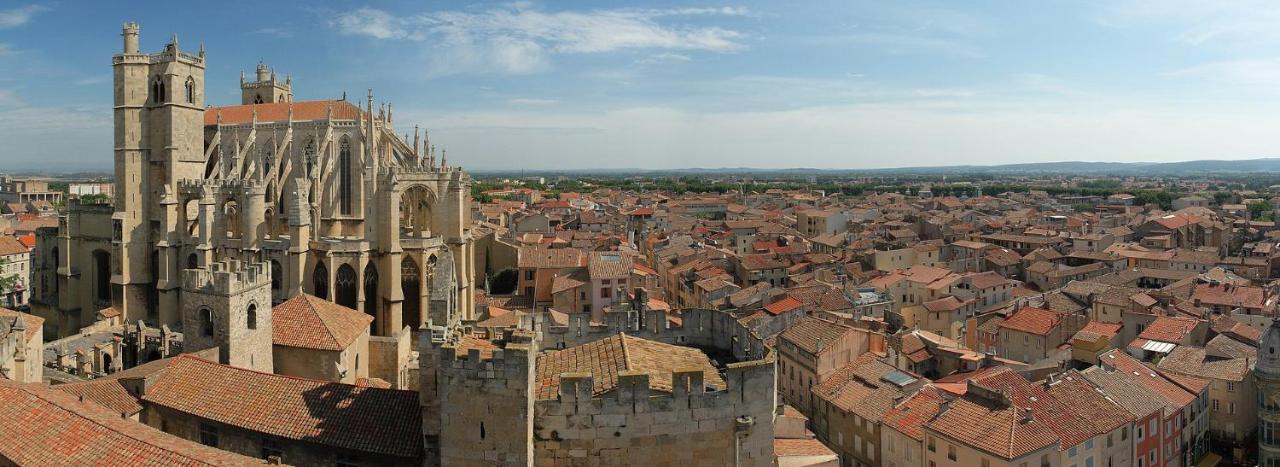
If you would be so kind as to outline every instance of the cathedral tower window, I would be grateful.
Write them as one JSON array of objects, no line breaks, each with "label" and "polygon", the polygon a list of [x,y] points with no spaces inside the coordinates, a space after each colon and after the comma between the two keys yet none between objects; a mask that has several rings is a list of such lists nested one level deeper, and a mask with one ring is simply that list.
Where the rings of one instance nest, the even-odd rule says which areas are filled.
[{"label": "cathedral tower window", "polygon": [[152,86],[152,93],[153,103],[162,103],[166,101],[165,90],[165,85],[161,77],[157,76],[153,81]]},{"label": "cathedral tower window", "polygon": [[338,167],[339,173],[338,181],[339,185],[339,207],[341,215],[350,215],[352,208],[352,183],[351,176],[352,168],[351,151],[349,139],[345,137],[341,141]]},{"label": "cathedral tower window", "polygon": [[188,77],[185,84],[185,88],[186,102],[189,104],[195,104],[195,84],[192,78]]},{"label": "cathedral tower window", "polygon": [[257,319],[256,304],[250,304],[247,311],[247,329],[257,329]]},{"label": "cathedral tower window", "polygon": [[212,311],[208,309],[203,309],[199,311],[200,315],[201,334],[206,337],[212,337],[214,334],[214,328]]},{"label": "cathedral tower window", "polygon": [[256,95],[255,96],[253,104],[260,104],[264,103],[264,102],[260,94]]}]

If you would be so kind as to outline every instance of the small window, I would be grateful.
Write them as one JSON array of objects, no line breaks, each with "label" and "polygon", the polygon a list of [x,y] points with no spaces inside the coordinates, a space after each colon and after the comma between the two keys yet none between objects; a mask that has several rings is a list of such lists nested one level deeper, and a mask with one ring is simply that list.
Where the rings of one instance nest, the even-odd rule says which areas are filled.
[{"label": "small window", "polygon": [[250,304],[247,311],[247,325],[248,329],[257,329],[257,321],[256,304]]},{"label": "small window", "polygon": [[202,423],[200,426],[200,443],[212,447],[218,447],[219,443],[219,438],[218,427],[208,424]]},{"label": "small window", "polygon": [[360,467],[360,458],[352,454],[340,453],[336,455],[335,467]]},{"label": "small window", "polygon": [[283,460],[283,451],[281,446],[277,441],[270,439],[263,439],[262,442],[261,456],[264,460],[273,457],[280,460]]},{"label": "small window", "polygon": [[214,327],[212,311],[208,309],[200,309],[201,334],[206,337],[212,337],[214,334]]},{"label": "small window", "polygon": [[949,460],[954,461],[957,459],[956,449],[954,445],[948,445],[948,449],[947,456]]},{"label": "small window", "polygon": [[189,104],[195,104],[195,84],[193,79],[189,77],[186,82],[184,87],[185,87],[186,102]]}]

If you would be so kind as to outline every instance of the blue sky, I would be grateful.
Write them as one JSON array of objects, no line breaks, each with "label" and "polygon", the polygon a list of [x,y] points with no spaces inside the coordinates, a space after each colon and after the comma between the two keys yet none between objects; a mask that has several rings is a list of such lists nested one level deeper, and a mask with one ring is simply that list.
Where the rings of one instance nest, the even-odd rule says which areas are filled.
[{"label": "blue sky", "polygon": [[803,2],[542,2],[522,3],[406,2],[57,2],[0,3],[0,171],[103,169],[111,167],[110,55],[119,52],[122,21],[141,22],[143,49],[155,52],[176,32],[184,50],[208,49],[208,104],[238,104],[238,76],[261,60],[292,76],[297,100],[363,96],[372,87],[377,101],[394,102],[397,126],[404,132],[423,124],[455,164],[474,169],[536,169],[726,167],[859,168],[1070,160],[1139,161],[1280,157],[1280,19],[1280,3],[1176,0],[933,2],[843,0]]}]

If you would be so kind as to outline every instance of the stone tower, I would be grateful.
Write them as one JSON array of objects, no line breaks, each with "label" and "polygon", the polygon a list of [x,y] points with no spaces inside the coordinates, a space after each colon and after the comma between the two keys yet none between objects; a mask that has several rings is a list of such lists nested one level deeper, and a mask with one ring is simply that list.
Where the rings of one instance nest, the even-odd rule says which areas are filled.
[{"label": "stone tower", "polygon": [[1259,343],[1258,353],[1254,374],[1257,385],[1259,405],[1257,409],[1259,427],[1259,451],[1258,466],[1280,465],[1280,319],[1276,319],[1268,327]]},{"label": "stone tower", "polygon": [[202,49],[197,55],[181,52],[176,34],[160,53],[139,52],[139,25],[127,22],[123,28],[123,52],[113,57],[115,131],[114,135],[115,203],[112,218],[114,249],[111,256],[111,305],[122,311],[126,322],[158,318],[161,308],[171,311],[176,309],[178,281],[173,266],[177,259],[165,246],[174,240],[167,235],[175,230],[165,222],[175,218],[171,194],[176,191],[179,180],[203,178],[205,165],[203,133],[205,56]]},{"label": "stone tower", "polygon": [[272,348],[271,281],[268,272],[269,267],[266,262],[249,263],[230,260],[223,262],[215,262],[202,269],[187,269],[182,272],[184,351],[191,352],[215,347],[219,349],[219,363],[266,372],[273,372]]},{"label": "stone tower", "polygon": [[259,63],[256,68],[255,81],[247,82],[242,72],[240,85],[242,92],[242,105],[288,102],[292,102],[291,77],[286,77],[285,82],[279,82],[274,71],[263,63]]}]

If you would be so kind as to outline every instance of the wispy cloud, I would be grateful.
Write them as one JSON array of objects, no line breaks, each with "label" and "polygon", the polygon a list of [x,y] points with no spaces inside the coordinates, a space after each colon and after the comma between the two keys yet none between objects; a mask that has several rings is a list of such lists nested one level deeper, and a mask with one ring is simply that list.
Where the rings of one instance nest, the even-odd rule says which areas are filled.
[{"label": "wispy cloud", "polygon": [[1280,3],[1264,0],[1211,1],[1188,0],[1130,0],[1117,2],[1110,2],[1098,22],[1112,26],[1121,26],[1155,24],[1172,28],[1172,40],[1189,45],[1202,45],[1217,44],[1230,46],[1280,43],[1280,29],[1275,26],[1280,23]]},{"label": "wispy cloud", "polygon": [[11,44],[7,43],[0,42],[0,56],[12,54],[16,52],[16,51]]},{"label": "wispy cloud", "polygon": [[280,27],[265,27],[253,31],[254,34],[265,35],[281,38],[290,38],[294,36],[293,30]]},{"label": "wispy cloud", "polygon": [[1276,89],[1276,83],[1280,81],[1280,57],[1228,60],[1211,62],[1170,72],[1169,76],[1180,77],[1191,77],[1225,84],[1234,87],[1247,88],[1249,93],[1263,93],[1274,96],[1280,94],[1280,89]]},{"label": "wispy cloud", "polygon": [[636,60],[636,63],[644,65],[670,64],[674,63],[689,62],[693,58],[686,54],[665,52],[652,55]]},{"label": "wispy cloud", "polygon": [[29,22],[35,14],[47,10],[47,7],[39,5],[29,5],[27,6],[4,10],[0,10],[0,29],[11,28],[21,26]]},{"label": "wispy cloud", "polygon": [[548,69],[553,54],[587,54],[629,50],[663,50],[670,51],[728,53],[746,49],[744,33],[717,26],[709,26],[679,19],[695,16],[743,16],[750,12],[741,8],[621,9],[549,12],[518,4],[510,8],[469,11],[438,11],[409,16],[398,16],[379,9],[363,8],[338,14],[332,23],[341,33],[375,38],[420,41],[429,44],[435,74],[496,71],[511,74],[528,74]]},{"label": "wispy cloud", "polygon": [[558,100],[541,98],[515,98],[509,100],[508,103],[516,105],[523,105],[538,106],[555,104],[559,102]]}]

